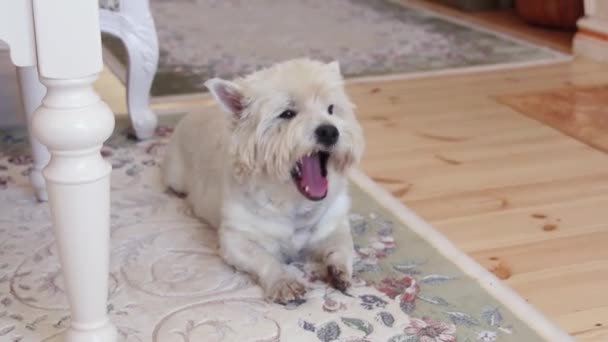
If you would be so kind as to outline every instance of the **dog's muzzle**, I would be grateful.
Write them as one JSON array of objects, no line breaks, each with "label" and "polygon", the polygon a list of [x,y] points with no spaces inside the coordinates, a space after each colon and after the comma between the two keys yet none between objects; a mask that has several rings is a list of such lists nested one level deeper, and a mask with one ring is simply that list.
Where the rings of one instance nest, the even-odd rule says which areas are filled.
[{"label": "dog's muzzle", "polygon": [[326,147],[330,147],[334,145],[338,142],[339,136],[339,132],[337,128],[333,125],[329,124],[325,124],[318,126],[315,132],[316,139],[318,143]]}]

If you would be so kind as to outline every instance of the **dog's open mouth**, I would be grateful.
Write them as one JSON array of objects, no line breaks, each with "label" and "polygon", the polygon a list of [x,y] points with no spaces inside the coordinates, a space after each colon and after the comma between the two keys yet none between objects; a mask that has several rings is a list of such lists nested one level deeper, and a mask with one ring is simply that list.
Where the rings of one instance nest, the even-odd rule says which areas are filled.
[{"label": "dog's open mouth", "polygon": [[305,156],[298,161],[291,172],[292,178],[300,193],[310,200],[317,201],[324,199],[326,196],[328,191],[327,168],[327,163],[330,156],[330,152],[320,151],[318,152],[314,152]]}]

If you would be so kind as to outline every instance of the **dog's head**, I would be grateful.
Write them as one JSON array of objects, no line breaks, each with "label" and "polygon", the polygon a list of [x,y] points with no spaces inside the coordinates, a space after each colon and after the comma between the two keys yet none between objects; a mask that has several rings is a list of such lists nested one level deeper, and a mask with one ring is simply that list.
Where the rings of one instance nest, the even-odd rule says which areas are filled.
[{"label": "dog's head", "polygon": [[217,101],[232,117],[230,153],[237,175],[242,178],[261,177],[297,188],[302,195],[311,200],[323,200],[329,191],[328,179],[333,176],[343,176],[351,166],[359,162],[364,147],[362,131],[354,113],[354,108],[345,91],[343,79],[338,62],[326,63],[305,59],[299,59],[281,63],[232,82],[216,78],[207,81],[206,85]]}]

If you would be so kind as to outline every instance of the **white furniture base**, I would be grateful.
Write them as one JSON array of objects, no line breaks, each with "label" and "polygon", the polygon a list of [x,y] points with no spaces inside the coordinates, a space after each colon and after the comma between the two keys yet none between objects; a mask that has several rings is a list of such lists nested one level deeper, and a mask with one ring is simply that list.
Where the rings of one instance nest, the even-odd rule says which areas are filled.
[{"label": "white furniture base", "polygon": [[[110,178],[111,166],[101,156],[100,151],[103,143],[112,133],[114,126],[114,115],[96,93],[92,85],[103,66],[102,59],[98,1],[94,0],[14,0],[0,2],[0,39],[9,44],[12,61],[17,67],[36,160],[32,180],[43,199],[47,194],[71,313],[71,324],[63,336],[66,342],[117,342],[117,332],[107,316],[107,302],[109,273],[110,203]],[[46,152],[38,141],[49,148],[50,160],[44,169]],[[40,178],[41,169],[46,183],[46,194]]]},{"label": "white furniture base", "polygon": [[608,62],[608,1],[604,0],[585,0],[584,7],[586,15],[577,22],[578,30],[573,42],[573,50],[576,55],[587,57],[602,62]]},{"label": "white furniture base", "polygon": [[[157,68],[159,53],[157,36],[153,19],[150,10],[148,0],[133,0],[129,1],[111,0],[100,1],[100,30],[120,39],[126,46],[129,57],[129,68],[127,82],[127,98],[129,114],[134,131],[138,139],[146,139],[153,136],[157,125],[157,116],[150,108],[150,91]],[[45,87],[39,82],[36,68],[17,68],[17,75],[19,80],[24,110],[29,124],[34,110],[39,106],[46,91]],[[30,137],[34,166],[30,178],[32,185],[36,191],[37,198],[41,201],[47,201],[47,195],[41,170],[47,164],[50,157],[46,148],[33,137]]]},{"label": "white furniture base", "polygon": [[127,105],[130,117],[135,133],[139,139],[147,139],[153,135],[157,126],[157,117],[150,107],[150,90],[157,70],[159,55],[158,39],[153,18],[150,11],[148,0],[100,0],[100,27],[102,31],[120,39],[126,48],[129,57],[127,80]]}]

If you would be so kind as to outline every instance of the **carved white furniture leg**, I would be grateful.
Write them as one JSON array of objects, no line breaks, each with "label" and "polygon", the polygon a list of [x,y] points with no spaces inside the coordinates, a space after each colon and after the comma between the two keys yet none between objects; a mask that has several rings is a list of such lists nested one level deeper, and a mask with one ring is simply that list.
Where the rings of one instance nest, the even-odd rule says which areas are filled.
[{"label": "carved white furniture leg", "polygon": [[114,118],[112,112],[100,99],[92,87],[96,74],[79,78],[62,78],[58,73],[49,78],[42,71],[42,81],[49,89],[41,107],[35,113],[32,124],[33,132],[48,148],[51,154],[50,162],[43,172],[46,180],[55,234],[59,249],[67,293],[71,307],[71,326],[66,335],[66,341],[74,342],[97,341],[116,341],[116,330],[109,321],[106,311],[109,266],[110,166],[100,155],[101,143],[110,136],[114,126]]},{"label": "carved white furniture leg", "polygon": [[115,342],[117,338],[116,328],[110,322],[107,313],[108,276],[109,270],[110,166],[100,155],[101,144],[110,136],[114,126],[114,114],[100,99],[91,85],[102,70],[101,41],[99,25],[98,0],[26,0],[20,1],[0,1],[0,38],[9,44],[12,62],[20,68],[20,76],[27,106],[33,105],[41,93],[32,80],[35,72],[30,68],[37,65],[41,82],[48,88],[41,105],[35,112],[31,120],[31,131],[40,142],[48,147],[51,157],[43,172],[45,178],[52,217],[71,313],[71,323],[64,338],[69,342]]},{"label": "carved white furniture leg", "polygon": [[158,39],[153,18],[150,11],[148,0],[118,1],[118,8],[102,7],[100,11],[101,30],[121,39],[127,50],[129,60],[127,80],[127,99],[130,118],[136,134],[139,139],[144,139],[152,137],[157,125],[157,116],[150,108],[150,91],[157,68],[159,55]]},{"label": "carved white furniture leg", "polygon": [[27,67],[17,67],[17,75],[20,87],[22,102],[23,100],[23,108],[27,118],[28,130],[30,133],[29,138],[33,160],[33,167],[29,176],[30,181],[36,192],[37,197],[39,201],[47,201],[48,198],[44,179],[42,173],[42,169],[49,163],[50,155],[46,147],[39,142],[31,132],[31,122],[34,111],[39,107],[46,92],[46,88],[40,82],[37,69],[34,65]]}]

